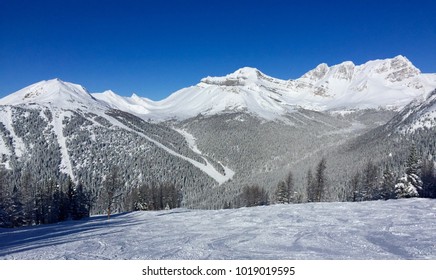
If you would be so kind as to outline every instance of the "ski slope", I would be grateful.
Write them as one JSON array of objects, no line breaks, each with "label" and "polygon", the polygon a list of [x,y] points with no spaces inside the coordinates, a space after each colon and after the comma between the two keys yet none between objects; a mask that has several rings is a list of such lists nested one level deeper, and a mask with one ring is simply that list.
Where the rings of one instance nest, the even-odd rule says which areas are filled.
[{"label": "ski slope", "polygon": [[261,207],[221,210],[199,210],[177,209],[155,212],[137,212],[114,215],[109,221],[105,216],[97,216],[81,221],[71,221],[57,224],[14,229],[0,229],[0,259],[199,259],[436,259],[436,200],[424,199],[404,199],[400,200],[378,201],[355,203],[317,203],[290,205],[277,205]]}]

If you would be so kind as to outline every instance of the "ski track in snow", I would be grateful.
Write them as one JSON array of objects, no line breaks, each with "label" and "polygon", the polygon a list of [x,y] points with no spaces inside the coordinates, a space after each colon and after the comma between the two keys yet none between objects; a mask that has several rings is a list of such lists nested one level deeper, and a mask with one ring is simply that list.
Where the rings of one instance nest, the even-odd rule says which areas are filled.
[{"label": "ski track in snow", "polygon": [[51,112],[55,115],[52,122],[53,128],[59,144],[61,148],[61,152],[62,156],[61,163],[59,168],[61,172],[65,173],[70,175],[72,180],[75,181],[75,178],[72,167],[66,144],[66,140],[63,134],[63,125],[62,123],[65,117],[72,114],[71,112],[61,111],[51,108]]},{"label": "ski track in snow", "polygon": [[[202,157],[205,161],[207,166],[212,166],[208,160],[203,155],[203,154],[198,148],[196,144],[196,140],[194,136],[188,132],[182,129],[172,128],[176,131],[182,135],[186,140],[190,149]],[[234,177],[235,172],[226,166],[222,165],[221,166],[223,167],[225,175],[224,174],[225,180],[221,182],[220,183],[220,184],[225,182],[229,180]]]},{"label": "ski track in snow", "polygon": [[81,221],[70,221],[56,224],[13,229],[0,229],[0,259],[436,259],[436,200],[424,199],[402,199],[396,200],[355,203],[313,203],[220,210],[197,210],[177,209],[153,212],[133,212],[114,215],[109,221],[105,216],[97,216]]},{"label": "ski track in snow", "polygon": [[163,149],[169,153],[182,159],[187,161],[204,172],[212,178],[221,185],[227,181],[233,176],[234,172],[225,167],[226,175],[222,174],[213,167],[210,163],[206,161],[206,164],[201,163],[194,160],[178,153],[159,142],[153,139],[142,133],[132,129],[123,124],[114,118],[110,116],[105,114],[106,115],[101,115],[110,121],[114,125],[121,128],[131,132],[135,133],[140,136],[143,137],[149,141],[154,143],[157,146]]}]

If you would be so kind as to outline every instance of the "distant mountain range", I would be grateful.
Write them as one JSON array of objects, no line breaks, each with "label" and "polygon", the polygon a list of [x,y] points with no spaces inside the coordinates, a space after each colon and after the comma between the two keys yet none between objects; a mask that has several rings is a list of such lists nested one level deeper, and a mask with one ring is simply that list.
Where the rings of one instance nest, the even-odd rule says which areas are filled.
[{"label": "distant mountain range", "polygon": [[174,118],[179,120],[193,117],[199,114],[211,115],[223,112],[246,111],[267,119],[274,119],[300,108],[319,111],[332,111],[373,108],[400,109],[417,97],[423,96],[436,87],[436,74],[423,74],[404,56],[397,56],[391,59],[375,60],[357,66],[349,61],[330,67],[323,63],[296,80],[281,80],[266,75],[254,68],[244,67],[224,77],[205,77],[197,85],[182,89],[160,101],[155,101],[135,95],[123,97],[109,90],[102,93],[89,94],[84,87],[56,79],[33,84],[0,100],[0,105],[14,105],[35,103],[42,104],[50,103],[54,106],[68,108],[80,106],[103,109],[112,108],[131,113],[145,119],[166,120]]},{"label": "distant mountain range", "polygon": [[224,77],[208,77],[203,79],[197,85],[179,90],[163,100],[155,102],[135,95],[129,98],[118,96],[109,90],[92,96],[107,103],[110,107],[153,119],[161,120],[173,118],[184,119],[195,116],[199,114],[208,115],[231,111],[246,111],[268,119],[274,119],[300,108],[319,111],[376,108],[398,109],[403,107],[416,97],[424,95],[436,87],[436,74],[423,74],[406,58],[401,55],[391,59],[369,61],[362,65],[356,66],[351,62],[346,62],[329,67],[325,64],[321,64],[298,79],[294,80],[282,80],[270,77],[254,68],[242,68]]}]

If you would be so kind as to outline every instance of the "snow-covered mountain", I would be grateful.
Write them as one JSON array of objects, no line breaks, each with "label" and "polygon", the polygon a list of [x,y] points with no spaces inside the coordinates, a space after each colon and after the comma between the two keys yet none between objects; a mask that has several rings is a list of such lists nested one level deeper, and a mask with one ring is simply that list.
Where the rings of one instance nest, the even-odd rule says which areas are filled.
[{"label": "snow-covered mountain", "polygon": [[223,77],[207,77],[201,80],[197,85],[182,89],[174,93],[164,100],[154,101],[134,95],[130,97],[121,97],[110,91],[92,95],[96,98],[103,101],[111,107],[132,113],[144,117],[159,120],[172,119],[186,119],[200,114],[205,115],[212,115],[224,112],[239,112],[246,111],[267,119],[275,119],[292,112],[297,108],[320,111],[332,110],[363,109],[371,108],[400,109],[417,97],[422,96],[436,87],[436,74],[422,74],[406,57],[398,56],[391,59],[370,61],[358,66],[349,61],[330,67],[323,63],[296,80],[282,80],[270,77],[255,68],[245,67]]},{"label": "snow-covered mountain", "polygon": [[417,98],[411,102],[406,106],[390,121],[386,125],[385,127],[397,129],[395,130],[408,133],[415,132],[416,130],[433,128],[436,127],[436,89],[431,92],[419,98]]},{"label": "snow-covered mountain", "polygon": [[61,108],[105,111],[109,108],[131,113],[144,119],[162,120],[173,119],[181,120],[200,115],[213,115],[225,112],[248,112],[269,120],[279,118],[293,112],[298,108],[319,111],[335,111],[373,108],[400,109],[416,98],[425,95],[436,87],[436,74],[423,74],[406,58],[400,55],[390,59],[374,60],[358,66],[349,61],[329,67],[325,62],[295,80],[282,80],[271,77],[254,68],[245,67],[223,77],[205,77],[196,85],[177,91],[161,101],[153,101],[134,94],[130,97],[123,97],[110,90],[100,93],[89,94],[85,87],[55,79],[34,84],[16,92],[0,100],[0,105],[43,104]]},{"label": "snow-covered mountain", "polygon": [[165,125],[150,123],[130,113],[114,109],[92,96],[82,86],[54,79],[37,83],[16,92],[0,100],[0,171],[4,168],[11,173],[10,178],[11,185],[22,186],[22,174],[29,174],[35,182],[43,182],[47,180],[66,181],[70,178],[76,183],[80,182],[86,185],[88,189],[98,190],[106,175],[113,166],[117,166],[122,174],[126,194],[134,187],[146,182],[173,182],[193,195],[185,196],[187,202],[194,197],[199,183],[211,186],[220,185],[232,178],[234,171],[202,153],[196,146],[195,138],[184,130],[175,130]]},{"label": "snow-covered mountain", "polygon": [[0,100],[0,105],[43,105],[49,107],[75,110],[78,109],[93,111],[98,110],[103,111],[107,110],[107,106],[93,97],[84,87],[80,85],[62,81],[59,79],[51,79],[53,80],[42,81],[31,85],[24,88],[1,99]]}]

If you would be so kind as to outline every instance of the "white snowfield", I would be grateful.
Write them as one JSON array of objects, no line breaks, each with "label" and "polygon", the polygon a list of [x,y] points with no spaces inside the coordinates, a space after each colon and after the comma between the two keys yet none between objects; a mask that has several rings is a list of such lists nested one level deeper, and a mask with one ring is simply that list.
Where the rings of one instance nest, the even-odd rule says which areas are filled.
[{"label": "white snowfield", "polygon": [[109,220],[104,216],[97,216],[81,221],[71,221],[57,224],[14,229],[0,229],[0,259],[198,259],[432,259],[436,259],[436,200],[424,199],[403,199],[397,200],[354,203],[319,203],[284,205],[222,210],[197,210],[177,209],[155,212],[137,212],[115,215]]}]

